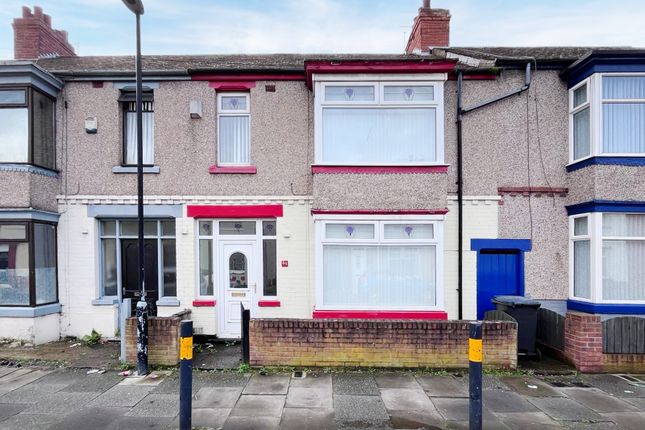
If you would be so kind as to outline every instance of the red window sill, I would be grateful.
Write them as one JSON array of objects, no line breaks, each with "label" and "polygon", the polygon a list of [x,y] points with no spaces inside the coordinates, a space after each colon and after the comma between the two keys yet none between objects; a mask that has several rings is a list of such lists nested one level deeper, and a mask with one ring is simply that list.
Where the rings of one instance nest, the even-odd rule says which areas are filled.
[{"label": "red window sill", "polygon": [[257,174],[257,166],[220,166],[214,165],[209,167],[209,173],[212,174]]},{"label": "red window sill", "polygon": [[428,174],[447,173],[448,169],[448,165],[416,166],[340,166],[318,165],[312,165],[312,174],[415,174],[424,173]]},{"label": "red window sill", "polygon": [[396,319],[419,320],[448,320],[447,312],[443,311],[378,311],[356,310],[314,310],[313,315],[313,319]]},{"label": "red window sill", "polygon": [[193,307],[215,307],[216,305],[216,300],[195,300],[191,303]]},{"label": "red window sill", "polygon": [[277,300],[259,300],[258,303],[258,307],[279,307],[281,306],[281,302]]}]

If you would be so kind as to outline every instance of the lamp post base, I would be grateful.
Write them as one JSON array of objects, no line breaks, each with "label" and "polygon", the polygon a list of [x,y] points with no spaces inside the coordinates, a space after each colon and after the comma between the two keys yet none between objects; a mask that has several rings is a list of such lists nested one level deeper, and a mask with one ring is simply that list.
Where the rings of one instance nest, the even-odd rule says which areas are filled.
[{"label": "lamp post base", "polygon": [[136,308],[137,326],[137,371],[138,375],[143,376],[149,374],[148,361],[148,306],[146,301],[140,300],[137,304]]}]

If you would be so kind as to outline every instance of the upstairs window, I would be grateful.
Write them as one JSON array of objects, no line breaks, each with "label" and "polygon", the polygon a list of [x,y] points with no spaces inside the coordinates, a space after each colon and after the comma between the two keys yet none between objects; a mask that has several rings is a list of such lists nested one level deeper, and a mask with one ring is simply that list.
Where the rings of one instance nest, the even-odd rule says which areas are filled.
[{"label": "upstairs window", "polygon": [[[136,165],[138,161],[137,152],[137,127],[136,104],[136,93],[132,91],[124,91],[119,99],[122,104],[123,110],[123,165]],[[142,97],[142,114],[143,164],[149,166],[154,165],[154,116],[153,93],[149,91],[144,91]]]},{"label": "upstairs window", "polygon": [[55,169],[55,151],[54,118],[55,101],[47,96],[31,88],[1,88],[0,93],[0,162],[7,163],[23,163],[51,169]]},{"label": "upstairs window", "polygon": [[574,162],[592,156],[645,156],[645,76],[614,74],[595,74],[572,88],[569,93],[570,135],[570,161]]},{"label": "upstairs window", "polygon": [[316,82],[316,163],[335,165],[421,165],[443,163],[443,88],[440,82]]},{"label": "upstairs window", "polygon": [[218,125],[218,165],[223,166],[239,166],[250,165],[250,98],[248,93],[224,93],[218,95],[217,99],[218,107],[218,113],[217,117]]}]

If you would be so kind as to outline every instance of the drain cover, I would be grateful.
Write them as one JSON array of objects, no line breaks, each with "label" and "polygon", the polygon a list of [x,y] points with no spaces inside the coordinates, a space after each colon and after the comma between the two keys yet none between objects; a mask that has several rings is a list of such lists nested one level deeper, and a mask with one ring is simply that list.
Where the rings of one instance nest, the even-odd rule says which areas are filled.
[{"label": "drain cover", "polygon": [[297,379],[304,379],[306,376],[306,372],[302,371],[294,371],[292,374],[292,378]]}]

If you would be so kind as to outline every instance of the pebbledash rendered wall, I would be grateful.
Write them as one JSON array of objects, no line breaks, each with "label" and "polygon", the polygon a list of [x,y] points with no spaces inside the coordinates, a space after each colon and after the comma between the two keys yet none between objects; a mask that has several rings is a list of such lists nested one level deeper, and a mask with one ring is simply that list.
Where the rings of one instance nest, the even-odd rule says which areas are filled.
[{"label": "pebbledash rendered wall", "polygon": [[[256,366],[286,365],[291,366],[346,367],[452,368],[468,367],[469,322],[463,321],[341,320],[261,319],[251,319],[249,330],[250,364]],[[517,326],[515,322],[501,321],[486,321],[483,325],[483,365],[488,368],[516,369],[517,364]]]}]

